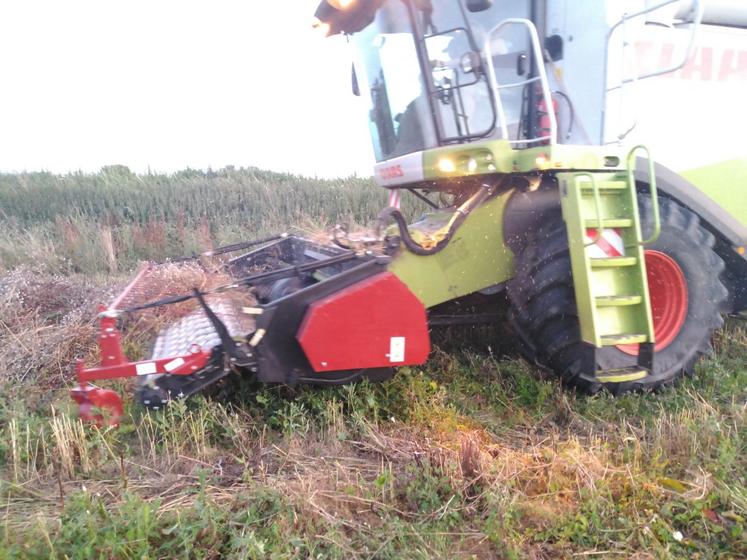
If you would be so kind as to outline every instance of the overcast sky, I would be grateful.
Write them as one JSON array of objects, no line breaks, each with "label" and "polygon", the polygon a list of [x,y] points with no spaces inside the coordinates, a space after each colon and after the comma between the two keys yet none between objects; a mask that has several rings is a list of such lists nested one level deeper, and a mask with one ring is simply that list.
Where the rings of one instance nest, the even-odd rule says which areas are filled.
[{"label": "overcast sky", "polygon": [[365,110],[350,92],[350,55],[342,38],[321,39],[310,27],[317,0],[2,0],[0,7],[0,171],[45,170],[56,172],[99,169],[102,165],[123,164],[136,171],[171,171],[189,167],[253,166],[320,176],[371,174],[373,159],[367,133]]}]

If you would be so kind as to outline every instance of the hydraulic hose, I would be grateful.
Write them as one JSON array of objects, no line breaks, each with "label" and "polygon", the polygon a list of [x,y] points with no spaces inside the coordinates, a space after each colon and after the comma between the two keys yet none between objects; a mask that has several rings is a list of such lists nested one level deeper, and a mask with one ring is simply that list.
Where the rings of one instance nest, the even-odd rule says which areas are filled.
[{"label": "hydraulic hose", "polygon": [[494,189],[491,185],[483,184],[478,191],[465,202],[457,208],[449,222],[446,235],[431,248],[425,248],[414,240],[409,231],[407,222],[399,210],[393,207],[387,208],[380,213],[378,218],[379,232],[383,229],[389,218],[393,219],[398,227],[400,236],[406,248],[411,252],[420,256],[429,256],[438,253],[448,245],[454,234],[471,212],[488,198],[492,194]]}]

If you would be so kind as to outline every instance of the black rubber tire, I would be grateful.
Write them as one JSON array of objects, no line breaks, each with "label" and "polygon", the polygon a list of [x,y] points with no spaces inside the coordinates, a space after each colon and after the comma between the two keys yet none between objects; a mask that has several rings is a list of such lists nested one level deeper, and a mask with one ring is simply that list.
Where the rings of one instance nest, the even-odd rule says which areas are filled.
[{"label": "black rubber tire", "polygon": [[[613,347],[599,348],[594,356],[592,347],[581,341],[572,277],[566,229],[559,210],[549,213],[543,225],[529,237],[526,249],[516,257],[516,273],[508,287],[511,322],[524,347],[525,355],[540,365],[552,369],[565,384],[589,393],[596,393],[603,387],[595,378],[590,366],[595,357],[597,369],[605,370],[635,365],[638,359]],[[671,344],[655,353],[653,374],[639,381],[603,385],[615,395],[631,391],[651,390],[673,383],[684,374],[691,375],[695,363],[703,356],[712,353],[711,340],[713,332],[724,324],[721,315],[725,311],[728,293],[720,278],[726,265],[714,251],[715,237],[701,226],[698,216],[670,199],[660,197],[661,234],[657,241],[646,247],[666,254],[677,262],[686,279],[688,291],[688,308],[685,323]],[[649,195],[639,195],[639,205],[644,238],[650,236],[653,227],[652,206]]]}]

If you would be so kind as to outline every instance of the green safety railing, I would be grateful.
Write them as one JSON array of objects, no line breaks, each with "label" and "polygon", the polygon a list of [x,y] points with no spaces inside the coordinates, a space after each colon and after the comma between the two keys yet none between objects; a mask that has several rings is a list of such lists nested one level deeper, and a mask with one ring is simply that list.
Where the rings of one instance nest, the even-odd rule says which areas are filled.
[{"label": "green safety railing", "polygon": [[576,180],[582,178],[588,178],[591,184],[592,191],[595,205],[597,224],[596,234],[594,239],[591,242],[583,244],[585,248],[596,244],[600,240],[604,230],[604,224],[602,216],[601,203],[601,196],[594,176],[590,173],[578,173],[576,176]]},{"label": "green safety railing", "polygon": [[644,145],[637,145],[630,150],[627,157],[627,169],[629,185],[635,190],[635,166],[634,159],[637,151],[644,151],[648,161],[649,179],[649,188],[652,204],[654,227],[652,236],[648,239],[641,241],[641,245],[648,245],[654,242],[659,238],[661,231],[660,215],[658,201],[658,192],[657,188],[654,161],[648,148]]}]

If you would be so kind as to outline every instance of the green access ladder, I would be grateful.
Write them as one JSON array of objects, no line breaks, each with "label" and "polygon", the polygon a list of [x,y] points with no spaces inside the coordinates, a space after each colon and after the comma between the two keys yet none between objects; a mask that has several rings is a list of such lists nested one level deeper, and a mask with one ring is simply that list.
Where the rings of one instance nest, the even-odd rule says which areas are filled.
[{"label": "green access ladder", "polygon": [[[559,175],[562,209],[567,228],[574,285],[582,339],[597,348],[609,346],[628,347],[634,352],[638,344],[638,366],[595,372],[597,380],[603,383],[615,383],[635,381],[648,376],[653,366],[654,330],[645,265],[643,246],[654,241],[659,236],[660,226],[653,163],[645,146],[637,146],[630,151],[627,160],[627,172],[564,173]],[[650,193],[653,202],[654,232],[650,239],[642,239],[633,166],[637,150],[645,150],[650,163]]]}]

